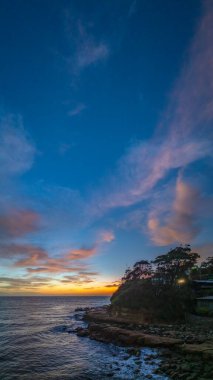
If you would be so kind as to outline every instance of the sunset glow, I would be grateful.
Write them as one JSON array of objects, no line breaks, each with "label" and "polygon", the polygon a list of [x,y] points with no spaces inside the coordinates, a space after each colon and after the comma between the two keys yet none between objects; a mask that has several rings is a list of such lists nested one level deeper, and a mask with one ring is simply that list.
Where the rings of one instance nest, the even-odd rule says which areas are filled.
[{"label": "sunset glow", "polygon": [[0,28],[5,40],[2,46],[0,66],[0,254],[0,295],[111,295],[116,289],[125,270],[139,260],[147,258],[151,260],[178,244],[190,244],[204,259],[212,253],[212,193],[213,49],[212,41],[213,1],[163,1],[163,6],[154,1],[118,1],[99,2],[73,1],[34,3],[31,9],[27,2],[15,2],[12,10],[3,0]]}]

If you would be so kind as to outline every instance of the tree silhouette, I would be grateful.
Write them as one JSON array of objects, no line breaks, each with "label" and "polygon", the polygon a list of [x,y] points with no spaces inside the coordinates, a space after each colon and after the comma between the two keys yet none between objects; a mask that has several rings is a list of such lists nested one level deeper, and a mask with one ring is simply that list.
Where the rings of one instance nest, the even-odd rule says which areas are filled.
[{"label": "tree silhouette", "polygon": [[202,274],[213,277],[213,257],[208,257],[205,261],[201,263],[200,270],[201,274],[204,275]]},{"label": "tree silhouette", "polygon": [[129,268],[126,270],[124,275],[122,279],[122,282],[139,279],[146,279],[152,276],[152,265],[149,261],[145,260],[142,260],[135,263],[132,270]]},{"label": "tree silhouette", "polygon": [[171,286],[175,286],[180,279],[188,278],[190,274],[191,269],[195,266],[199,257],[198,253],[192,252],[189,244],[185,246],[180,246],[175,248],[171,250],[166,254],[158,256],[152,263],[156,266],[154,277],[156,281],[160,284]]}]

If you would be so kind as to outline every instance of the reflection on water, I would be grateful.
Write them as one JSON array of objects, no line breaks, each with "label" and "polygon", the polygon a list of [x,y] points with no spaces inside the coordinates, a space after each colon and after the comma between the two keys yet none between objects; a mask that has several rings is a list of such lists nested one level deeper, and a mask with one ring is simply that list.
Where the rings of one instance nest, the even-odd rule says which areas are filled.
[{"label": "reflection on water", "polygon": [[[58,380],[72,379],[77,380],[110,379],[146,379],[146,375],[152,373],[157,364],[155,362],[150,366],[143,359],[149,354],[158,350],[141,349],[141,358],[129,357],[125,349],[90,340],[89,338],[81,338],[72,333],[73,329],[84,324],[81,320],[81,313],[74,313],[76,308],[81,307],[100,306],[109,302],[109,297],[0,297],[0,380],[45,380],[49,379]],[[160,380],[165,380],[165,377],[156,376],[152,378]]]}]

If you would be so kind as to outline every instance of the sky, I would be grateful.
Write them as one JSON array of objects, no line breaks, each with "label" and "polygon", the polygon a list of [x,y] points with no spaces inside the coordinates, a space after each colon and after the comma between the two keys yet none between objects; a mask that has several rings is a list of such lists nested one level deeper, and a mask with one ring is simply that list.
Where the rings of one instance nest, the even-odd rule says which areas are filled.
[{"label": "sky", "polygon": [[209,0],[89,0],[30,0],[2,0],[0,4],[0,241],[0,295],[111,295],[125,270],[141,259],[151,260],[180,244],[191,244],[192,249],[201,255],[201,261],[212,254],[213,200],[212,196],[213,142],[213,2]]}]

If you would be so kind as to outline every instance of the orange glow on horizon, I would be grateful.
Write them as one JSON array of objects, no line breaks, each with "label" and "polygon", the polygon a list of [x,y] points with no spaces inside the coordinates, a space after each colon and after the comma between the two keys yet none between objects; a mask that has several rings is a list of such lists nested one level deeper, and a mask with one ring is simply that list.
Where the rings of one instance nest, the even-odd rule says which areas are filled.
[{"label": "orange glow on horizon", "polygon": [[57,286],[44,286],[37,289],[35,289],[31,290],[26,288],[12,289],[6,294],[11,295],[20,295],[18,294],[26,295],[57,296],[110,296],[117,290],[118,286],[106,287],[108,286],[100,286],[88,288],[74,286],[70,287],[66,286],[59,286],[55,285]]},{"label": "orange glow on horizon", "polygon": [[56,287],[55,287],[51,289],[47,287],[38,292],[43,295],[74,295],[82,296],[86,295],[91,296],[95,295],[99,296],[103,295],[104,296],[111,296],[117,289],[117,287],[110,287],[110,288],[103,286],[99,287],[89,288],[72,287],[74,288]]}]

